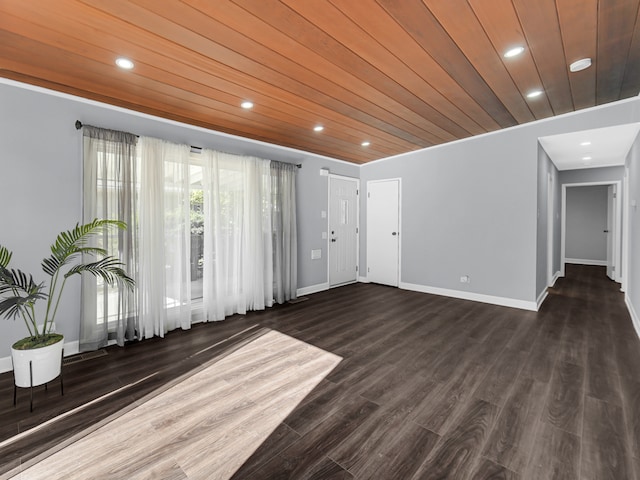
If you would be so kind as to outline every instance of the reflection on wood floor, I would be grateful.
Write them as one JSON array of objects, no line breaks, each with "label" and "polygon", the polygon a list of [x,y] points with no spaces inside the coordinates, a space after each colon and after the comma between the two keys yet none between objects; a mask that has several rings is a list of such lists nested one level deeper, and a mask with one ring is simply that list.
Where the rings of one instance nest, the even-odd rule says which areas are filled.
[{"label": "reflection on wood floor", "polygon": [[640,479],[640,345],[617,285],[606,278],[603,267],[569,266],[538,313],[364,284],[351,285],[312,295],[309,300],[169,334],[166,338],[107,349],[108,355],[65,366],[65,397],[56,388],[36,392],[34,413],[29,415],[27,393],[21,392],[17,409],[12,407],[11,375],[0,375],[0,473],[24,471],[22,478],[68,478],[259,479],[290,478],[400,479],[437,478],[468,479],[498,478],[517,479]]}]

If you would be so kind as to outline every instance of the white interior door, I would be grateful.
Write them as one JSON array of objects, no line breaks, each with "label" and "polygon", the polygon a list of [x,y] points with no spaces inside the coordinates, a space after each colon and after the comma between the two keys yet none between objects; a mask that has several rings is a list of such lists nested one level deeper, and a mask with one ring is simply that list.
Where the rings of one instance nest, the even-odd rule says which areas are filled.
[{"label": "white interior door", "polygon": [[350,178],[330,175],[329,180],[329,285],[334,286],[357,281],[358,271],[357,267],[358,257],[358,200],[359,180]]},{"label": "white interior door", "polygon": [[399,283],[399,262],[400,210],[399,206],[400,196],[400,182],[398,179],[367,182],[367,279],[371,282],[383,284],[397,287]]}]

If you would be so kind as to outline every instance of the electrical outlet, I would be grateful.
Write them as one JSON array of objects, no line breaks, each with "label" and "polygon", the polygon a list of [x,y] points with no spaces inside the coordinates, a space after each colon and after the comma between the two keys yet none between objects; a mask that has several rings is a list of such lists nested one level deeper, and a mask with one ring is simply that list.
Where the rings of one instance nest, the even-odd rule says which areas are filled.
[{"label": "electrical outlet", "polygon": [[470,277],[468,275],[464,275],[460,277],[460,283],[470,283]]}]

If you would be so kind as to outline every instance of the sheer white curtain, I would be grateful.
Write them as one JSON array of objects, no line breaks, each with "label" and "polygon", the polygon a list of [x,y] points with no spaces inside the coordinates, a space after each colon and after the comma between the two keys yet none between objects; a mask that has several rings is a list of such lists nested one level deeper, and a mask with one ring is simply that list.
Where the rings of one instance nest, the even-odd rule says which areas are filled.
[{"label": "sheer white curtain", "polygon": [[297,167],[295,165],[278,162],[271,162],[271,206],[272,214],[274,297],[279,304],[297,297],[297,245],[296,196],[295,179]]},{"label": "sheer white curtain", "polygon": [[141,180],[140,184],[139,261],[138,283],[139,299],[139,339],[163,335],[174,328],[190,328],[191,320],[190,236],[189,176],[190,146],[170,143],[156,138],[142,137],[140,141],[140,160]]},{"label": "sheer white curtain", "polygon": [[[83,160],[83,222],[89,222],[96,218],[123,220],[128,226],[126,231],[106,232],[97,242],[112,255],[120,259],[126,266],[128,272],[135,280],[135,267],[137,263],[136,229],[137,221],[137,201],[136,194],[137,184],[136,151],[137,137],[132,134],[87,126],[83,128],[84,153]],[[81,351],[95,350],[107,345],[110,333],[116,339],[118,344],[123,345],[125,340],[135,338],[137,299],[135,293],[121,286],[109,286],[92,276],[82,276],[82,308],[79,343]]]},{"label": "sheer white curtain", "polygon": [[244,157],[203,149],[202,156],[203,167],[204,223],[203,307],[205,321],[221,320],[235,313],[244,313],[248,310],[262,309],[273,304],[273,277],[270,196],[271,187],[269,161],[250,157]]}]

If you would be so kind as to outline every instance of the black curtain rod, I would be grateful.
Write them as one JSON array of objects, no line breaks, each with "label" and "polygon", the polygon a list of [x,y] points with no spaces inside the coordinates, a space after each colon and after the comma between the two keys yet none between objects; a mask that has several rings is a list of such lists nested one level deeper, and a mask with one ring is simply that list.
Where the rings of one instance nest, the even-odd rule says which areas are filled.
[{"label": "black curtain rod", "polygon": [[[78,130],[79,130],[84,126],[81,121],[77,120],[76,120],[75,124],[75,128]],[[201,150],[202,150],[202,147],[199,147],[191,146],[192,149]],[[294,165],[298,168],[302,168],[302,164],[296,164]],[[137,134],[136,136],[139,138],[139,137]]]}]

